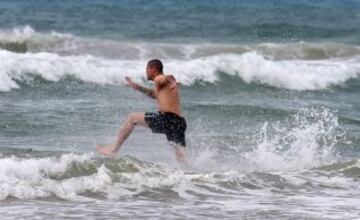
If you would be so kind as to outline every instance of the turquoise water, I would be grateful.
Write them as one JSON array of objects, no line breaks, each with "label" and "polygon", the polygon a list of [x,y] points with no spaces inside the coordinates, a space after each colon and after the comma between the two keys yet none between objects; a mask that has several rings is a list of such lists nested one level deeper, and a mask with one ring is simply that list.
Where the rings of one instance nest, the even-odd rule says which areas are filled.
[{"label": "turquoise water", "polygon": [[29,24],[38,31],[56,31],[70,33],[80,36],[88,36],[100,38],[121,39],[131,39],[166,42],[220,42],[225,43],[232,42],[236,43],[243,42],[261,42],[265,41],[272,42],[284,41],[321,40],[342,41],[359,43],[360,27],[359,15],[360,5],[358,1],[350,0],[338,1],[334,0],[320,1],[290,1],[280,0],[268,1],[264,0],[248,1],[219,1],[215,0],[205,1],[131,1],[127,0],[117,1],[73,1],[69,0],[61,1],[4,1],[0,3],[2,9],[0,25],[6,29]]},{"label": "turquoise water", "polygon": [[[359,43],[360,3],[355,1],[212,1],[0,1],[0,212],[3,219],[25,218],[56,219],[86,218],[95,219],[160,219],[359,219],[359,213],[360,99],[360,47]],[[135,111],[157,111],[155,102],[124,85],[124,76],[130,76],[136,81],[151,87],[151,83],[145,81],[145,63],[152,58],[162,58],[166,73],[172,73],[180,82],[181,100],[184,115],[188,123],[187,142],[192,168],[186,169],[176,164],[173,151],[164,136],[153,134],[145,128],[136,128],[115,159],[104,158],[94,152],[95,144],[112,142],[126,115]]]}]

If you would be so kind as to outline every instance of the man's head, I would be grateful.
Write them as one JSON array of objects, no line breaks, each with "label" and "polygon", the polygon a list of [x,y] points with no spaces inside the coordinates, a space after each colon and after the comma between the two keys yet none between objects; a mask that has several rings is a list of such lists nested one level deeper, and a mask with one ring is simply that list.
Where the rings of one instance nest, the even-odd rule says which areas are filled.
[{"label": "man's head", "polygon": [[162,62],[158,59],[152,59],[154,60],[150,60],[147,64],[146,71],[147,79],[150,80],[154,80],[155,77],[160,74],[163,74],[163,66]]}]

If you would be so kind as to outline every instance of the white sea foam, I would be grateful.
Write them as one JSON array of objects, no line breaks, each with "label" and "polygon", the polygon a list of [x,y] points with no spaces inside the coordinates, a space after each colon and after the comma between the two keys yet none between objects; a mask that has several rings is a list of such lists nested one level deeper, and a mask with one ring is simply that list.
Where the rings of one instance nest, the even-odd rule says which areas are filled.
[{"label": "white sea foam", "polygon": [[[218,196],[232,198],[242,196],[244,192],[254,195],[273,195],[269,190],[274,188],[286,192],[293,189],[292,185],[296,186],[297,190],[306,190],[308,181],[313,181],[315,185],[311,189],[318,194],[317,186],[326,189],[340,187],[351,189],[357,188],[358,184],[345,177],[336,176],[330,179],[326,173],[322,176],[310,173],[304,174],[287,170],[289,167],[281,167],[283,163],[272,165],[267,170],[277,166],[277,171],[273,173],[269,172],[265,173],[263,168],[270,164],[260,160],[256,161],[262,166],[253,174],[250,169],[246,172],[235,170],[230,170],[221,172],[192,170],[180,170],[171,168],[165,164],[154,165],[142,162],[133,161],[128,158],[113,161],[109,160],[100,162],[98,158],[93,153],[80,155],[70,154],[65,154],[60,157],[30,158],[9,157],[0,159],[0,201],[12,197],[22,200],[27,199],[45,198],[54,196],[67,200],[86,201],[92,199],[87,195],[100,195],[112,200],[144,193],[156,193],[174,197],[174,192],[181,198],[193,201],[203,197]],[[76,164],[88,169],[95,168],[91,173],[84,172],[76,168]],[[123,165],[129,163],[140,169],[127,169]],[[273,159],[271,154],[267,154],[269,161]],[[119,171],[115,166],[119,166],[123,168]],[[256,154],[263,154],[263,151],[257,151]],[[255,157],[251,160],[260,159]]]},{"label": "white sea foam", "polygon": [[11,28],[13,29],[0,29],[0,45],[6,45],[10,43],[17,44],[22,48],[19,52],[30,51],[56,51],[60,50],[60,51],[73,48],[73,43],[76,37],[70,34],[59,33],[54,31],[47,33],[43,33],[35,31],[31,26],[27,25],[26,26]]},{"label": "white sea foam", "polygon": [[218,144],[209,147],[206,141],[204,146],[201,142],[194,144],[192,161],[194,166],[201,170],[221,172],[234,169],[243,172],[251,172],[258,171],[265,172],[300,171],[306,169],[310,169],[337,162],[341,157],[338,152],[339,143],[347,143],[347,137],[346,132],[341,124],[339,124],[338,117],[334,111],[324,107],[300,108],[297,113],[285,118],[281,121],[273,122],[264,122],[263,126],[257,130],[251,135],[249,134],[239,142]]},{"label": "white sea foam", "polygon": [[[255,82],[281,88],[296,90],[314,90],[325,89],[333,85],[340,85],[352,78],[358,78],[360,73],[360,64],[357,62],[358,58],[352,58],[348,60],[298,61],[293,60],[285,61],[276,61],[267,59],[256,53],[251,52],[240,55],[234,54],[221,54],[214,56],[205,57],[189,60],[164,60],[166,72],[174,74],[179,81],[184,84],[189,85],[198,80],[214,83],[218,81],[218,71],[222,72],[240,77],[244,82],[249,83]],[[57,81],[66,76],[71,76],[86,82],[90,82],[100,84],[116,84],[124,81],[123,78],[128,75],[139,79],[144,77],[144,68],[146,64],[146,60],[112,60],[88,55],[86,56],[62,56],[51,53],[33,53],[19,54],[6,51],[0,49],[0,91],[9,91],[19,87],[14,80],[22,80],[26,79],[31,75],[36,75],[50,81]]]},{"label": "white sea foam", "polygon": [[307,109],[293,116],[292,120],[294,124],[290,127],[278,124],[271,125],[275,130],[275,134],[270,135],[270,132],[267,130],[270,125],[265,123],[260,133],[260,137],[258,138],[258,142],[251,151],[241,155],[246,161],[247,166],[254,170],[274,171],[295,170],[308,169],[337,161],[337,157],[335,149],[337,141],[345,137],[340,128],[336,114],[325,108],[323,109]]},{"label": "white sea foam", "polygon": [[35,30],[29,26],[24,26],[26,27],[18,28],[14,28],[10,30],[1,30],[0,33],[0,41],[7,42],[22,42],[30,38],[35,34]]},{"label": "white sea foam", "polygon": [[[189,44],[173,44],[137,42],[120,42],[105,40],[85,39],[66,34],[54,32],[48,33],[39,33],[29,26],[7,30],[0,30],[0,42],[26,42],[26,46],[33,53],[19,54],[0,50],[0,91],[8,91],[19,88],[14,80],[24,80],[31,74],[40,76],[46,80],[57,81],[66,76],[72,76],[81,80],[101,84],[114,84],[122,82],[125,75],[130,75],[139,79],[144,76],[144,68],[147,60],[154,57],[164,59],[166,72],[172,73],[184,84],[189,85],[198,80],[215,83],[218,79],[218,71],[233,75],[238,75],[246,84],[255,82],[281,88],[296,90],[314,90],[325,89],[333,85],[340,85],[352,78],[358,78],[360,73],[360,50],[357,46],[327,43],[321,44],[315,44],[302,42],[291,44],[276,44],[270,43],[254,45]],[[111,59],[104,57],[116,57]]]},{"label": "white sea foam", "polygon": [[42,44],[47,45],[47,41],[51,41],[51,39],[55,40],[55,39],[59,40],[60,39],[69,39],[74,38],[76,37],[70,34],[62,33],[61,33],[54,31],[48,32],[50,33],[45,33],[39,32],[33,29],[30,25],[26,25],[26,26],[15,27],[11,29],[0,29],[0,41],[5,42],[37,42],[39,47]]},{"label": "white sea foam", "polygon": [[[85,173],[73,168],[75,163],[89,169],[98,159],[92,153],[79,155],[71,154],[64,154],[59,158],[55,157],[37,158],[20,158],[13,156],[0,159],[0,201],[4,200],[10,197],[14,197],[21,200],[26,199],[44,198],[54,196],[68,200],[85,201],[91,198],[81,195],[87,192],[96,193],[99,195],[108,195],[108,199],[115,199],[120,197],[132,195],[155,190],[174,190],[183,198],[191,199],[194,196],[190,194],[186,190],[194,190],[198,192],[210,195],[211,192],[196,187],[194,182],[201,182],[212,185],[216,182],[212,175],[204,174],[186,173],[181,170],[173,170],[166,166],[153,166],[149,164],[143,164],[138,171],[128,170],[121,171],[109,170],[105,164],[96,164],[94,173],[90,174]],[[127,161],[135,166],[137,162]],[[77,173],[68,174],[69,171]],[[122,162],[117,165],[121,166]]]},{"label": "white sea foam", "polygon": [[69,199],[79,199],[78,194],[89,190],[94,192],[99,191],[105,191],[107,186],[111,183],[111,179],[107,173],[107,169],[103,166],[99,167],[96,173],[88,176],[73,177],[61,180],[55,180],[57,179],[50,176],[63,175],[73,163],[83,163],[92,159],[94,154],[74,155],[76,154],[65,154],[58,158],[21,158],[13,157],[0,159],[0,200],[4,200],[10,196],[21,199],[39,198],[48,197],[52,195],[56,195],[60,198]]}]

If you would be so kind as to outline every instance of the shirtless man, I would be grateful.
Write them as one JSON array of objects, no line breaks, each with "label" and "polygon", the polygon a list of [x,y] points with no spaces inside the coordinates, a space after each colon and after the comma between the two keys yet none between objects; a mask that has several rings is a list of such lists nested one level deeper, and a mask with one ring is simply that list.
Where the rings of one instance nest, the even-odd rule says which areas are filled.
[{"label": "shirtless man", "polygon": [[116,142],[113,144],[105,147],[98,145],[97,147],[97,151],[105,155],[111,156],[117,153],[124,142],[131,133],[135,126],[141,126],[148,127],[155,133],[160,133],[165,134],[168,140],[174,144],[174,148],[177,160],[180,162],[188,163],[188,161],[185,149],[185,138],[186,122],[182,115],[181,111],[178,87],[174,76],[170,75],[163,75],[163,65],[161,61],[157,59],[149,61],[146,68],[147,79],[155,82],[154,89],[146,88],[134,82],[128,77],[126,77],[127,84],[134,89],[139,91],[156,100],[158,104],[159,112],[153,113],[149,112],[141,113],[130,113],[127,118],[123,126],[119,131]]}]

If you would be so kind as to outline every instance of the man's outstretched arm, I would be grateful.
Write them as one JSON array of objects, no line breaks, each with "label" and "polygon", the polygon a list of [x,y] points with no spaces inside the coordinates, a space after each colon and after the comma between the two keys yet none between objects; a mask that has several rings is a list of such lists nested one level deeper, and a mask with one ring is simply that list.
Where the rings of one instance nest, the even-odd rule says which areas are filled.
[{"label": "man's outstretched arm", "polygon": [[125,77],[126,81],[127,81],[128,85],[136,90],[137,90],[154,99],[156,98],[154,90],[152,89],[147,88],[140,85],[132,81],[129,77]]}]

